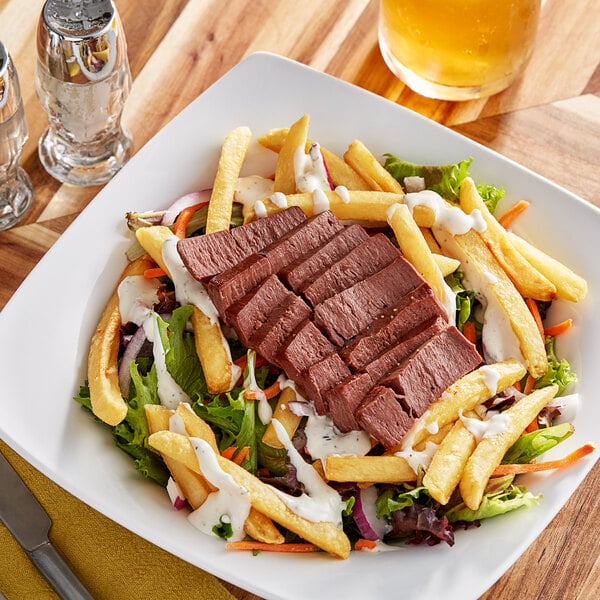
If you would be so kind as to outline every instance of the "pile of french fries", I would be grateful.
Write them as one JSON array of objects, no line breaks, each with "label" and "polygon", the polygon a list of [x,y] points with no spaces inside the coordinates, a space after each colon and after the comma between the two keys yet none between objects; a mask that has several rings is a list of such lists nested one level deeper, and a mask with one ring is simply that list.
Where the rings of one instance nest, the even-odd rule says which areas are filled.
[{"label": "pile of french fries", "polygon": [[[430,285],[441,303],[448,307],[450,298],[444,277],[467,263],[477,273],[493,277],[494,283],[487,288],[491,299],[502,312],[519,345],[523,360],[509,359],[481,367],[458,380],[436,400],[408,434],[401,446],[381,456],[330,456],[312,465],[326,481],[364,484],[414,482],[418,476],[402,454],[407,451],[419,452],[434,448],[422,482],[436,501],[445,506],[457,487],[467,507],[478,509],[489,478],[511,445],[558,391],[555,385],[531,392],[506,412],[508,425],[500,432],[478,441],[460,417],[478,418],[477,407],[522,379],[528,373],[537,379],[547,371],[546,351],[539,330],[524,299],[550,300],[562,298],[576,303],[586,295],[586,282],[565,266],[501,226],[488,210],[471,179],[465,180],[460,191],[460,208],[467,214],[479,209],[487,225],[485,231],[451,235],[436,225],[432,211],[421,205],[411,212],[404,202],[403,188],[360,141],[353,141],[341,158],[321,146],[333,186],[347,189],[347,194],[326,190],[330,209],[339,219],[390,225],[402,252]],[[212,429],[185,404],[173,411],[160,406],[146,406],[150,436],[147,443],[161,455],[193,510],[199,507],[215,488],[204,478],[190,438],[202,438],[214,449],[220,467],[248,492],[252,506],[244,531],[255,540],[280,545],[284,540],[276,523],[337,557],[346,558],[351,550],[347,536],[331,522],[312,522],[294,513],[269,486],[230,460],[220,456]],[[128,411],[117,381],[119,316],[118,301],[114,295],[104,312],[91,343],[88,374],[93,413],[112,426],[120,422]],[[309,118],[307,114],[287,128],[268,131],[257,139],[260,144],[278,154],[273,189],[285,195],[287,206],[298,206],[309,216],[314,215],[314,194],[297,191],[293,160],[298,148],[308,149],[312,143],[308,136]],[[248,127],[238,127],[227,136],[223,144],[208,211],[206,234],[229,228],[237,181],[252,138]],[[232,389],[235,374],[228,343],[220,327],[195,307],[192,320],[198,354],[210,392],[219,393]],[[122,276],[142,273],[150,264],[166,268],[162,259],[162,244],[173,232],[166,226],[150,226],[137,229],[136,237],[148,255],[129,265]],[[288,409],[296,391],[285,387],[274,409],[274,417],[282,424],[291,439],[302,420]],[[186,435],[170,431],[169,422],[175,412],[185,425]],[[283,447],[270,424],[262,441],[274,447]],[[269,214],[283,209],[268,196],[261,201]],[[257,217],[253,206],[244,206],[244,220],[249,222]]]}]

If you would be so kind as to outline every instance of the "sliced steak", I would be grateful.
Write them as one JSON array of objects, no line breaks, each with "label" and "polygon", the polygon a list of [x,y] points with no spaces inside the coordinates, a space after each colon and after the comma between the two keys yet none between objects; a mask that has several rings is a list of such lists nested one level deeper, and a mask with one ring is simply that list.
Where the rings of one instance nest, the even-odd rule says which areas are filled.
[{"label": "sliced steak", "polygon": [[391,449],[399,443],[415,421],[403,409],[396,393],[390,388],[376,385],[367,395],[356,411],[357,421],[361,428],[366,431],[387,449]]},{"label": "sliced steak", "polygon": [[402,297],[400,301],[379,318],[374,321],[372,325],[343,348],[340,352],[345,361],[352,370],[358,371],[363,369],[376,358],[425,321],[438,316],[447,321],[447,314],[444,308],[436,299],[432,289],[426,282]]},{"label": "sliced steak", "polygon": [[302,299],[294,294],[290,295],[269,317],[255,333],[250,340],[251,347],[272,364],[277,364],[277,356],[286,341],[298,325],[311,317],[312,311]]},{"label": "sliced steak", "polygon": [[298,259],[307,255],[323,244],[344,227],[330,210],[324,212],[302,223],[281,238],[264,248],[264,253],[272,265],[273,272],[277,273],[285,267]]},{"label": "sliced steak", "polygon": [[321,274],[311,283],[300,291],[313,307],[347,288],[372,275],[388,265],[395,259],[400,256],[400,252],[383,233],[378,233],[359,245]]},{"label": "sliced steak", "polygon": [[270,262],[262,255],[253,253],[232,267],[213,277],[207,285],[207,290],[210,297],[220,314],[224,314],[229,307],[272,274]]},{"label": "sliced steak", "polygon": [[243,346],[250,347],[250,340],[254,334],[269,317],[285,300],[294,295],[282,283],[276,275],[270,275],[263,283],[256,287],[242,298],[232,304],[222,317],[227,325],[233,326]]},{"label": "sliced steak", "polygon": [[197,280],[204,281],[233,266],[239,262],[249,254],[244,248],[240,247],[232,237],[230,231],[225,230],[210,234],[181,239],[177,243],[177,249],[186,267],[192,276]]},{"label": "sliced steak", "polygon": [[406,359],[430,339],[441,331],[446,327],[446,323],[442,318],[438,316],[418,325],[404,337],[398,340],[385,351],[373,360],[364,366],[364,370],[369,373],[374,382],[378,382],[385,376],[394,370]]},{"label": "sliced steak", "polygon": [[413,417],[420,417],[434,400],[438,398],[447,388],[461,377],[476,368],[481,363],[481,358],[472,344],[453,326],[449,326],[425,343],[412,355],[401,363],[399,367],[381,381],[381,385],[388,386],[404,397],[403,402],[405,410]]},{"label": "sliced steak", "polygon": [[353,374],[344,379],[338,384],[324,393],[332,420],[337,429],[344,433],[354,430],[360,430],[355,414],[358,407],[373,386],[373,382],[368,373]]},{"label": "sliced steak", "polygon": [[233,266],[249,255],[262,249],[287,233],[307,218],[301,209],[297,207],[292,207],[288,209],[242,226],[231,229],[183,239],[178,241],[177,249],[185,265],[195,279],[205,281]]},{"label": "sliced steak", "polygon": [[315,325],[312,321],[306,320],[296,328],[286,341],[276,359],[286,373],[288,377],[295,381],[299,378],[300,374],[311,366],[334,352],[335,348],[331,343]]},{"label": "sliced steak", "polygon": [[326,243],[320,247],[313,253],[297,260],[284,268],[279,274],[291,289],[298,291],[309,282],[361,243],[367,240],[369,236],[365,229],[360,225],[354,224],[346,227],[336,234]]},{"label": "sliced steak", "polygon": [[231,229],[231,234],[236,243],[242,248],[246,250],[247,254],[261,251],[266,247],[287,234],[299,225],[308,219],[300,207],[290,207],[290,208],[256,220],[242,226]]},{"label": "sliced steak", "polygon": [[350,371],[338,354],[334,352],[325,358],[310,366],[297,377],[297,382],[307,394],[308,398],[312,401],[318,415],[325,415],[328,411],[328,406],[324,394],[330,389],[341,381],[346,377],[350,375]]},{"label": "sliced steak", "polygon": [[373,275],[333,296],[315,307],[314,311],[316,324],[323,330],[334,343],[340,346],[366,329],[387,309],[397,303],[403,296],[423,283],[423,279],[411,265],[402,257],[398,257],[392,263]]}]

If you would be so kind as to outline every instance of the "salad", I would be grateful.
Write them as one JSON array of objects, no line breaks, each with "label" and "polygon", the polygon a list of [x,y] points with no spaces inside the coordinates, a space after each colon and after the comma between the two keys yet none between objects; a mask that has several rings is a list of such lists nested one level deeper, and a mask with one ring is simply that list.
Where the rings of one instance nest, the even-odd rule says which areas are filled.
[{"label": "salad", "polygon": [[[568,334],[572,322],[550,323],[546,316],[554,299],[576,302],[584,297],[588,286],[575,273],[510,232],[510,224],[528,204],[521,201],[500,217],[493,215],[504,191],[494,186],[473,182],[469,174],[471,159],[444,166],[416,165],[389,153],[383,165],[358,141],[352,144],[342,159],[308,139],[308,115],[288,128],[268,131],[257,141],[278,154],[275,175],[238,176],[251,139],[247,128],[238,128],[225,138],[213,189],[190,193],[163,210],[127,214],[127,225],[136,235],[127,256],[130,262],[101,318],[90,349],[88,376],[76,400],[104,423],[119,448],[131,456],[139,473],[165,488],[175,508],[185,510],[191,523],[206,534],[222,537],[230,549],[304,552],[322,550],[344,559],[352,549],[376,551],[396,543],[453,545],[455,529],[478,526],[483,520],[542,501],[519,483],[519,474],[568,466],[594,449],[588,444],[559,461],[536,462],[537,458],[573,434],[576,375],[555,350],[555,337]],[[195,278],[181,247],[196,245],[282,213],[298,206],[311,222],[329,213],[346,228],[356,225],[385,236],[409,262],[444,311],[443,329],[455,328],[482,360],[451,380],[422,412],[404,407],[405,425],[388,438],[362,427],[342,426],[334,413],[320,407],[294,376],[294,365],[265,359],[246,330],[250,320],[235,321],[215,300],[210,282],[228,269]],[[373,330],[373,324],[341,343],[344,348]],[[229,269],[250,258],[237,258]],[[207,254],[200,254],[201,263],[210,262]]]}]

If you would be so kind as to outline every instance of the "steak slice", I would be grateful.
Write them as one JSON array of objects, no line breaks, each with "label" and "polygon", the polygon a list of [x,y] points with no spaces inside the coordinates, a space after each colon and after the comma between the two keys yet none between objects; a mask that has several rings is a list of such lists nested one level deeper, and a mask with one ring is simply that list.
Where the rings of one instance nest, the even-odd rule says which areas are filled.
[{"label": "steak slice", "polygon": [[307,218],[299,207],[292,207],[288,209],[242,226],[231,229],[179,240],[177,244],[178,251],[186,267],[194,278],[201,281],[205,281],[235,265],[247,256],[262,249],[287,233]]},{"label": "steak slice", "polygon": [[333,423],[338,430],[344,433],[354,430],[359,430],[361,429],[356,419],[356,410],[373,386],[373,382],[368,373],[353,374],[344,379],[338,384],[324,393],[325,397]]},{"label": "steak slice", "polygon": [[420,347],[416,352],[406,359],[391,373],[382,379],[381,385],[390,387],[403,397],[404,408],[412,417],[420,417],[427,409],[448,387],[480,364],[481,358],[473,345],[453,326],[448,326]]},{"label": "steak slice", "polygon": [[281,238],[264,248],[264,253],[272,265],[273,272],[277,273],[289,264],[310,253],[327,241],[336,233],[343,229],[343,224],[338,221],[331,211],[326,211],[302,223]]},{"label": "steak slice", "polygon": [[287,234],[299,225],[308,219],[300,207],[291,207],[284,210],[256,220],[248,223],[242,226],[231,229],[231,234],[236,243],[248,253],[258,252]]},{"label": "steak slice", "polygon": [[271,275],[271,265],[265,257],[257,253],[253,253],[232,267],[213,277],[207,285],[207,290],[210,297],[220,314],[224,314],[227,309],[234,303]]},{"label": "steak slice", "polygon": [[328,410],[328,404],[323,394],[337,384],[346,377],[350,375],[350,371],[338,354],[334,352],[325,358],[310,366],[298,376],[297,382],[306,393],[308,397],[313,403],[317,414],[322,415],[327,414]]},{"label": "steak slice", "polygon": [[423,283],[423,279],[411,265],[401,256],[378,272],[331,297],[315,307],[314,311],[316,324],[327,334],[331,341],[340,346],[366,329],[387,309],[397,303],[403,296]]},{"label": "steak slice", "polygon": [[378,382],[385,376],[395,369],[406,359],[415,352],[430,339],[444,329],[446,325],[445,321],[440,317],[435,317],[427,321],[418,325],[403,338],[399,340],[371,362],[365,365],[364,370],[370,374],[374,382]]},{"label": "steak slice", "polygon": [[327,242],[313,253],[305,257],[300,258],[284,268],[279,274],[290,288],[297,292],[306,284],[311,281],[318,275],[344,256],[351,250],[370,237],[364,228],[356,223],[344,228],[336,234]]},{"label": "steak slice", "polygon": [[396,258],[400,256],[400,252],[383,233],[378,233],[353,249],[345,256],[319,275],[313,282],[301,290],[305,297],[313,307],[334,295],[372,275],[391,263]]},{"label": "steak slice", "polygon": [[280,306],[261,326],[250,339],[250,343],[253,349],[271,363],[277,365],[277,357],[283,345],[298,325],[311,317],[312,311],[300,297],[290,293],[290,295]]},{"label": "steak slice", "polygon": [[247,347],[251,347],[250,340],[254,334],[276,309],[289,297],[294,295],[281,282],[276,275],[271,275],[261,284],[257,286],[242,298],[232,304],[222,317],[226,325],[233,326],[242,344]]},{"label": "steak slice", "polygon": [[276,358],[277,362],[284,370],[289,378],[295,381],[299,379],[301,373],[311,366],[334,352],[335,348],[331,343],[315,325],[312,321],[306,320],[296,328],[286,341]]},{"label": "steak slice", "polygon": [[421,324],[437,316],[447,321],[447,314],[444,308],[437,300],[430,286],[425,283],[406,295],[380,318],[375,321],[368,329],[354,339],[339,352],[352,370],[358,371],[363,369],[381,354],[417,328]]},{"label": "steak slice", "polygon": [[415,421],[402,408],[397,395],[392,389],[382,386],[375,386],[367,395],[356,411],[357,421],[361,428],[367,432],[386,448],[390,449],[397,445],[412,426]]}]

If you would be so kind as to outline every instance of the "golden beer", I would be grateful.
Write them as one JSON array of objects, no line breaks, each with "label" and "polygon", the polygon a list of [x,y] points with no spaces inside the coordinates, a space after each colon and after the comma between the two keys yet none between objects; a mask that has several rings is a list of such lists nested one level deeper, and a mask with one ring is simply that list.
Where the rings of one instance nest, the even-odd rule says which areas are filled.
[{"label": "golden beer", "polygon": [[389,68],[412,89],[423,95],[441,99],[462,100],[490,95],[507,87],[519,73],[529,56],[536,33],[541,0],[381,0],[379,31],[379,42],[383,56]]}]

